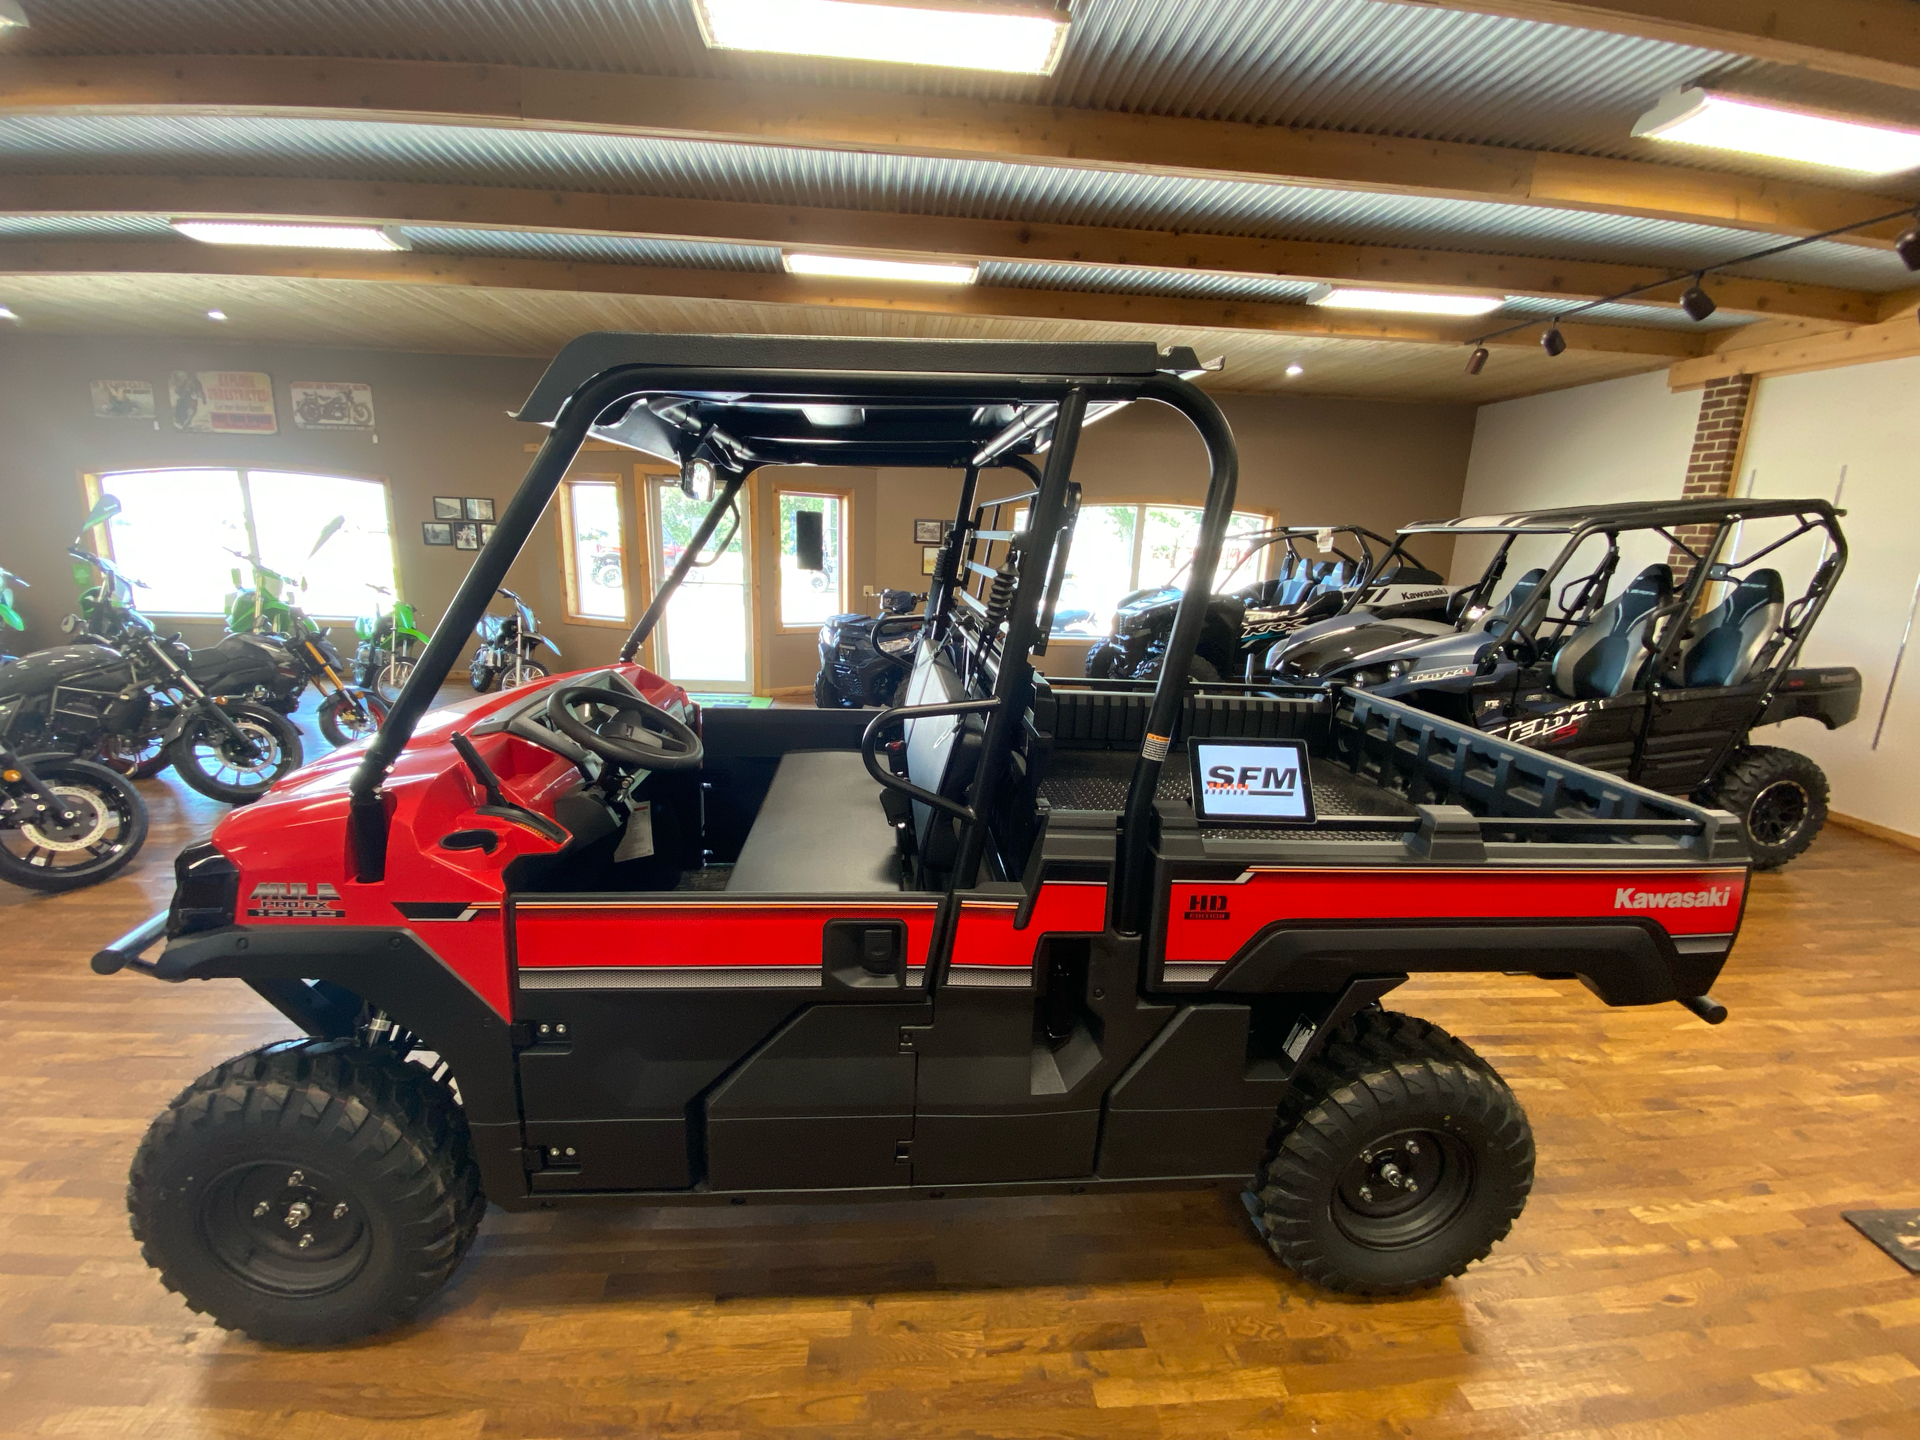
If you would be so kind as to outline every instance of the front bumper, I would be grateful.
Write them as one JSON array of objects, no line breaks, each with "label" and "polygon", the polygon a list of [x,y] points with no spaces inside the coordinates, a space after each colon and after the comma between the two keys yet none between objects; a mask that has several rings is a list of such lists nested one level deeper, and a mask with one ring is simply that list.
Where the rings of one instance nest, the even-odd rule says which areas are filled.
[{"label": "front bumper", "polygon": [[109,975],[129,967],[150,975],[160,976],[155,963],[140,958],[142,954],[165,936],[170,911],[162,910],[96,952],[91,959],[91,967],[96,974]]}]

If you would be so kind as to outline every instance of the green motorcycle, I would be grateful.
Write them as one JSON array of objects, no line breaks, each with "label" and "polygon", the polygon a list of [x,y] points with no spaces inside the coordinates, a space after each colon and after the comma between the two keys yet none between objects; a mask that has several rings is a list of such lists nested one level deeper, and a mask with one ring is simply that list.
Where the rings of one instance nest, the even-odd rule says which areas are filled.
[{"label": "green motorcycle", "polygon": [[[0,567],[0,629],[9,629],[16,632],[24,632],[24,621],[17,608],[15,588],[23,589],[30,588],[25,580]],[[0,650],[0,664],[12,658]]]},{"label": "green motorcycle", "polygon": [[413,671],[418,646],[424,647],[429,637],[419,626],[413,605],[395,598],[390,588],[369,584],[368,588],[392,603],[385,605],[376,602],[374,613],[356,619],[356,634],[359,640],[353,675],[357,685],[391,703]]}]

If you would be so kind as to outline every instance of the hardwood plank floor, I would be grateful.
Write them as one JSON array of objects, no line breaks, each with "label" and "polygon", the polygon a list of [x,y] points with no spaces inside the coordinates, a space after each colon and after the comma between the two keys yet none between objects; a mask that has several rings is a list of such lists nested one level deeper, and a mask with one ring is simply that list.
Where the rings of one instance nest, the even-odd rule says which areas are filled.
[{"label": "hardwood plank floor", "polygon": [[1344,1300],[1310,1291],[1266,1259],[1233,1195],[1195,1194],[787,1208],[490,1215],[472,1255],[418,1326],[330,1354],[275,1351],[220,1332],[163,1290],[129,1238],[122,1200],[127,1161],[153,1112],[211,1063],[286,1032],[285,1022],[238,985],[164,986],[134,975],[93,977],[86,955],[167,897],[172,853],[208,829],[220,810],[166,780],[147,784],[155,835],[134,871],[101,889],[51,900],[0,887],[0,1435],[361,1439],[536,1436],[1059,1437],[1262,1436],[1682,1440],[1920,1436],[1920,1283],[1839,1219],[1845,1207],[1920,1207],[1920,855],[1838,828],[1786,872],[1758,878],[1740,948],[1718,991],[1733,1018],[1712,1030],[1674,1006],[1610,1012],[1575,984],[1454,976],[1410,983],[1392,999],[1461,1033],[1501,1068],[1532,1111],[1540,1175],[1529,1210],[1492,1260],[1428,1297],[1390,1302]]}]

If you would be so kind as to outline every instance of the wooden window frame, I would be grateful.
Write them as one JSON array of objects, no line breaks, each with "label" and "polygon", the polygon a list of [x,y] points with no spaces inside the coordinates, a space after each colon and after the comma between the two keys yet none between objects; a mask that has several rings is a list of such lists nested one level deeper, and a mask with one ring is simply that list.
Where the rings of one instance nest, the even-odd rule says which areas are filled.
[{"label": "wooden window frame", "polygon": [[853,494],[851,487],[775,483],[772,488],[771,520],[773,533],[771,551],[775,634],[813,634],[820,629],[820,621],[788,623],[783,613],[780,563],[782,538],[779,533],[782,495],[837,500],[840,506],[840,547],[841,565],[839,609],[832,613],[845,613],[851,610],[853,582],[853,561],[855,536]]},{"label": "wooden window frame", "polygon": [[[633,532],[625,476],[617,471],[568,475],[562,481],[559,494],[558,535],[564,619],[570,624],[627,631],[633,624],[633,590],[628,539]],[[573,489],[578,484],[608,485],[614,492],[622,571],[622,597],[626,615],[621,618],[585,615],[578,608],[578,570],[573,519]]]}]

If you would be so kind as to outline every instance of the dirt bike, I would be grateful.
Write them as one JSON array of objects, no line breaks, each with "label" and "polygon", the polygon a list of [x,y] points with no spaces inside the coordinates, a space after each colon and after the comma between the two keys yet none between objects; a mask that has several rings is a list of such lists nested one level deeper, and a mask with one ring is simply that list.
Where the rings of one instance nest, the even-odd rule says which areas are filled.
[{"label": "dirt bike", "polygon": [[383,608],[377,603],[373,614],[360,616],[355,623],[358,642],[354,664],[355,684],[391,704],[415,666],[416,646],[424,647],[429,637],[419,626],[413,605],[394,598],[391,588],[369,584],[376,595],[389,598],[391,605]]},{"label": "dirt bike", "polygon": [[546,666],[531,658],[536,645],[543,645],[557,657],[562,653],[551,639],[538,633],[536,618],[528,605],[513,592],[501,587],[497,593],[512,602],[513,613],[506,616],[483,615],[475,631],[481,642],[469,665],[472,688],[482,694],[492,688],[497,678],[503,690],[546,679],[550,673]]},{"label": "dirt bike", "polygon": [[[25,580],[0,567],[0,630],[24,631],[24,621],[17,608],[15,587],[22,589],[29,588]],[[0,664],[15,658],[0,651]]]},{"label": "dirt bike", "polygon": [[[230,551],[250,565],[254,581],[250,591],[243,590],[230,613],[230,625],[235,612],[258,621],[269,614],[276,622],[273,634],[291,658],[298,674],[298,685],[275,701],[283,713],[291,713],[309,682],[323,694],[316,717],[322,734],[336,748],[368,737],[379,727],[389,709],[385,699],[373,691],[347,682],[347,667],[328,637],[328,631],[301,608],[298,598],[306,582],[268,568],[257,556]],[[310,554],[317,552],[345,521],[338,516],[324,527]]]}]

